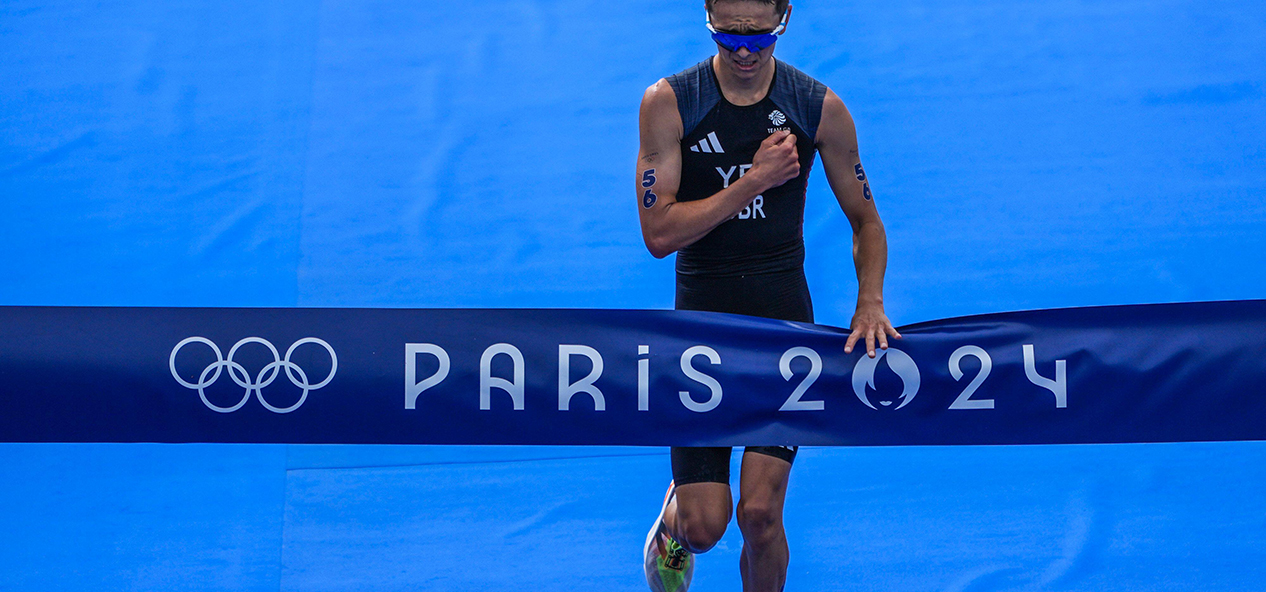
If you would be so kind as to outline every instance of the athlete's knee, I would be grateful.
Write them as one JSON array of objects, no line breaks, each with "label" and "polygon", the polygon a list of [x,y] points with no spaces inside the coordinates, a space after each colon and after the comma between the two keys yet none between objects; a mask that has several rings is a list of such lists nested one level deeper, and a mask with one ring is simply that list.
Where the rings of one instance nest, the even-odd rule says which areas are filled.
[{"label": "athlete's knee", "polygon": [[679,506],[677,515],[676,528],[678,540],[685,548],[693,553],[702,553],[707,551],[717,544],[723,536],[729,521],[728,511],[723,516],[720,512],[698,511],[688,511]]},{"label": "athlete's knee", "polygon": [[750,544],[759,545],[773,542],[779,537],[782,531],[782,515],[781,508],[774,504],[767,501],[756,499],[741,499],[738,505],[737,512],[737,521],[746,541]]}]

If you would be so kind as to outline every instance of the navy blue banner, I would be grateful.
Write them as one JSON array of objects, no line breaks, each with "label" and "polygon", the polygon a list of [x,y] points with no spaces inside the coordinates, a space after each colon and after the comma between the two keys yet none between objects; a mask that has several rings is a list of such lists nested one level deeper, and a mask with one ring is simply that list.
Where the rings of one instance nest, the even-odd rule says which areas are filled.
[{"label": "navy blue banner", "polygon": [[1068,309],[997,314],[930,322],[902,328],[905,338],[875,358],[844,352],[846,330],[722,314],[666,311],[552,310],[242,309],[0,307],[0,441],[669,445],[921,445],[1266,440],[1266,300]]}]

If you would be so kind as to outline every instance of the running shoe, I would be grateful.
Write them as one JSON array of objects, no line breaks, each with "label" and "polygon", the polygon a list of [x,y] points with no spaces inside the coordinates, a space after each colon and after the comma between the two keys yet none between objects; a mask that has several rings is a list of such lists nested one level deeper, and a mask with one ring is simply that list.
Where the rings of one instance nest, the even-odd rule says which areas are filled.
[{"label": "running shoe", "polygon": [[688,589],[693,575],[694,565],[694,556],[669,535],[664,524],[664,514],[675,493],[675,484],[670,483],[661,511],[648,534],[644,548],[644,566],[647,582],[653,592],[684,592]]}]

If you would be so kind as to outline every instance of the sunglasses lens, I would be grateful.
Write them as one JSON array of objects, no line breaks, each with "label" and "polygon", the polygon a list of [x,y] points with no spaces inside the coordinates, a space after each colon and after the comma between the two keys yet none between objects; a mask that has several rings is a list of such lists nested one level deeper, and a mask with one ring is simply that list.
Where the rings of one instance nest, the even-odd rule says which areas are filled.
[{"label": "sunglasses lens", "polygon": [[770,46],[777,40],[777,36],[772,34],[754,35],[735,35],[723,33],[714,33],[712,36],[715,41],[730,51],[736,51],[741,47],[745,47],[751,52],[756,53]]}]

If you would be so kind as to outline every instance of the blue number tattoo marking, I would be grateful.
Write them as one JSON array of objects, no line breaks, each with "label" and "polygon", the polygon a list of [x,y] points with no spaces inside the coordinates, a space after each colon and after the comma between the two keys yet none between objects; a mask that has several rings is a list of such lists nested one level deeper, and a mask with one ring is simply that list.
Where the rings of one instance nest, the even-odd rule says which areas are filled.
[{"label": "blue number tattoo marking", "polygon": [[856,177],[858,181],[866,181],[866,176],[862,164],[858,163],[860,164],[855,165],[855,171]]},{"label": "blue number tattoo marking", "polygon": [[658,198],[656,194],[651,190],[647,189],[642,198],[642,204],[644,208],[648,209],[652,207],[656,204]]},{"label": "blue number tattoo marking", "polygon": [[649,169],[644,172],[642,177],[641,186],[644,188],[650,188],[655,184],[656,180],[655,173],[655,169]]},{"label": "blue number tattoo marking", "polygon": [[870,188],[868,182],[864,184],[864,198],[869,201],[873,200],[873,196]]}]

